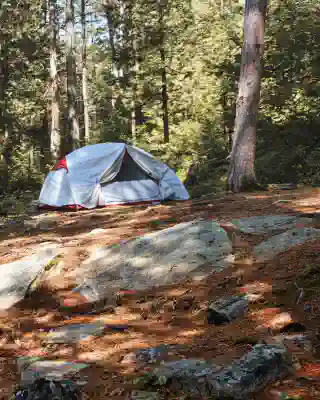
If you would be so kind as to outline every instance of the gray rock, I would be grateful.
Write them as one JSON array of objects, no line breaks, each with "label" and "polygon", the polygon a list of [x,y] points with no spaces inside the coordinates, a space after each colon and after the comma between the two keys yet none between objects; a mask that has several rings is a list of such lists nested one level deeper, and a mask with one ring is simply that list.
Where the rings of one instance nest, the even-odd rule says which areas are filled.
[{"label": "gray rock", "polygon": [[270,260],[280,253],[287,251],[296,246],[312,240],[319,239],[320,237],[320,229],[302,227],[293,229],[278,235],[276,235],[258,245],[254,249],[253,254],[258,262],[262,262]]},{"label": "gray rock", "polygon": [[61,380],[71,376],[76,375],[80,371],[88,366],[87,364],[68,362],[67,361],[43,360],[28,357],[24,357],[17,360],[18,368],[21,375],[21,384],[23,385],[33,383],[36,379],[43,378],[53,379],[57,380]]},{"label": "gray rock", "polygon": [[252,350],[240,359],[235,361],[229,366],[223,369],[214,379],[214,386],[218,394],[226,397],[229,396],[235,399],[242,399],[261,390],[269,384],[285,376],[290,372],[291,362],[286,347],[274,345],[256,344]]},{"label": "gray rock", "polygon": [[154,384],[160,386],[165,385],[169,385],[172,391],[181,391],[192,396],[209,397],[217,393],[213,384],[213,380],[216,375],[223,367],[208,362],[201,359],[184,359],[186,360],[181,360],[163,363],[163,365],[155,369],[152,374]]},{"label": "gray rock", "polygon": [[209,304],[207,313],[208,323],[212,324],[221,325],[232,321],[238,318],[243,316],[248,310],[249,300],[247,296],[230,296],[224,297],[213,302]]},{"label": "gray rock", "polygon": [[170,345],[163,344],[155,347],[140,349],[134,352],[131,352],[124,356],[122,363],[126,364],[129,363],[155,363],[161,360],[173,351],[180,349],[182,346],[174,344],[168,344]]},{"label": "gray rock", "polygon": [[61,250],[58,244],[45,243],[38,246],[36,254],[11,263],[1,265],[0,274],[0,309],[4,310],[9,308],[19,301],[23,299],[30,286],[36,277],[41,273],[45,266],[57,256],[61,251]]},{"label": "gray rock", "polygon": [[149,234],[117,246],[98,248],[91,255],[80,267],[84,272],[84,276],[94,276],[95,284],[101,299],[120,289],[130,289],[141,290],[160,285],[175,283],[188,278],[195,271],[205,265],[210,265],[209,269],[200,274],[207,276],[215,270],[229,265],[232,249],[231,244],[225,231],[216,223],[212,221],[194,221],[186,223],[179,224],[171,228]]},{"label": "gray rock", "polygon": [[172,391],[178,390],[193,396],[241,399],[245,398],[261,390],[267,385],[283,377],[288,374],[292,365],[286,348],[276,345],[256,344],[252,350],[240,359],[235,361],[231,365],[224,368],[202,360],[196,359],[182,360],[164,363],[161,367],[155,369],[149,376],[150,380],[155,386],[168,385]]},{"label": "gray rock", "polygon": [[292,344],[302,349],[307,352],[312,352],[313,350],[313,342],[311,337],[306,334],[299,334],[287,335],[281,334],[283,335],[276,335],[271,338],[277,343],[285,346],[289,346]]},{"label": "gray rock", "polygon": [[49,343],[73,343],[78,342],[83,340],[87,340],[93,336],[98,336],[102,334],[105,328],[105,323],[97,321],[97,322],[89,324],[72,324],[57,328],[48,333],[46,340]]},{"label": "gray rock", "polygon": [[237,227],[240,231],[245,233],[260,234],[270,233],[295,228],[297,224],[305,224],[312,223],[312,218],[300,218],[296,216],[286,215],[271,215],[267,216],[259,216],[240,219],[232,221],[233,225]]}]

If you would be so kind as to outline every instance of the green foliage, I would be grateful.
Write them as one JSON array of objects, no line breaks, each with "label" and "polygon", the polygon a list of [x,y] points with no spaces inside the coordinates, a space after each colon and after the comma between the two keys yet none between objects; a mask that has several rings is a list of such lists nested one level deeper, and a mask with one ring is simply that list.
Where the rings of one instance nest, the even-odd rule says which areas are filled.
[{"label": "green foliage", "polygon": [[[112,27],[115,37],[113,49],[110,37],[110,20],[108,25],[105,3],[88,1],[88,47],[87,56],[90,120],[90,143],[121,140],[138,145],[161,159],[177,171],[183,181],[191,164],[196,161],[199,184],[189,190],[196,196],[209,192],[218,192],[225,189],[228,168],[227,164],[217,165],[217,161],[225,159],[229,155],[234,121],[242,42],[243,6],[237,1],[229,1],[224,8],[217,2],[171,0],[163,1],[163,32],[159,18],[159,10],[154,2],[139,0],[133,2],[112,2]],[[264,61],[265,70],[262,84],[257,141],[256,175],[261,184],[288,182],[320,183],[320,144],[319,140],[320,120],[320,24],[318,2],[314,0],[297,1],[287,0],[281,3],[271,0],[269,4]],[[50,111],[48,107],[49,67],[49,38],[42,0],[6,0],[0,7],[0,69],[7,72],[7,83],[0,72],[0,85],[5,91],[0,93],[0,137],[5,139],[1,150],[7,163],[0,179],[1,190],[10,191],[40,186],[46,168],[45,150],[49,143],[48,126]],[[58,66],[60,81],[61,132],[64,137],[64,113],[67,98],[64,86],[66,76],[63,38],[64,26],[59,27]],[[165,65],[167,80],[170,143],[163,143],[162,83],[161,74]],[[81,112],[81,62],[78,63],[78,105]],[[159,49],[162,33],[164,37],[165,64],[163,65]],[[76,39],[78,59],[80,57],[81,45],[78,34]],[[58,2],[62,18],[63,3]]]},{"label": "green foliage", "polygon": [[[22,146],[15,146],[11,154],[11,160],[6,172],[6,174],[3,174],[0,179],[0,184],[5,191],[10,193],[24,191],[29,189],[34,190],[40,189],[43,182],[43,175],[40,170],[38,165],[32,163],[33,154]],[[9,176],[8,182],[6,183],[3,181]]]}]

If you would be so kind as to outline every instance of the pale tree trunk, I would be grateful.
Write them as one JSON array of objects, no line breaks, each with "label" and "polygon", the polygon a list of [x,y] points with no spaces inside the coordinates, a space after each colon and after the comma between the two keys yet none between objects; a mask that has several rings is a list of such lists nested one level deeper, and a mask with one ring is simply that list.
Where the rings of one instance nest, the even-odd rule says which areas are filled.
[{"label": "pale tree trunk", "polygon": [[240,78],[236,109],[236,115],[232,150],[230,156],[230,162],[228,182],[230,190],[238,192],[248,186],[256,185],[256,179],[254,166],[256,146],[256,136],[257,116],[259,107],[261,79],[262,75],[262,59],[264,42],[265,20],[267,5],[267,0],[246,0],[244,20],[244,42],[242,50],[242,57]]},{"label": "pale tree trunk", "polygon": [[163,127],[164,141],[165,143],[169,142],[169,127],[168,104],[168,99],[167,76],[166,65],[165,42],[165,31],[164,14],[164,10],[166,6],[166,0],[158,0],[159,21],[160,39],[160,48],[161,70],[161,75],[162,87],[161,91],[162,103],[162,111]]},{"label": "pale tree trunk", "polygon": [[66,58],[67,80],[67,93],[68,101],[67,124],[67,137],[68,141],[67,146],[69,151],[80,147],[80,134],[77,116],[77,110],[76,71],[76,66],[74,42],[75,34],[74,7],[73,0],[66,0],[66,42],[67,50]]},{"label": "pale tree trunk", "polygon": [[[6,93],[8,82],[8,49],[7,45],[3,40],[3,43],[0,42],[0,144],[5,145],[7,133],[6,126]],[[3,154],[0,156],[4,156],[4,152]]]},{"label": "pale tree trunk", "polygon": [[116,97],[114,93],[114,88],[118,88],[119,76],[118,62],[116,49],[115,44],[115,36],[114,15],[113,17],[115,6],[112,0],[106,4],[106,13],[108,28],[109,43],[111,51],[112,71],[112,75],[114,81],[112,85],[112,109],[114,109],[116,104]]},{"label": "pale tree trunk", "polygon": [[132,88],[131,109],[131,126],[132,142],[135,146],[137,138],[136,133],[136,122],[137,118],[136,114],[137,102],[137,89],[138,85],[137,83],[138,77],[139,65],[137,57],[137,52],[136,39],[134,38],[133,40],[134,62],[132,78]]},{"label": "pale tree trunk", "polygon": [[83,132],[84,130],[83,140],[86,145],[89,141],[90,129],[89,123],[90,124],[89,116],[88,103],[88,94],[87,71],[87,37],[86,14],[86,7],[85,0],[81,0],[81,14],[82,36],[82,89],[83,107],[84,125]]},{"label": "pale tree trunk", "polygon": [[140,64],[139,66],[138,51],[138,30],[135,22],[134,21],[134,6],[132,3],[130,8],[128,8],[129,20],[130,21],[128,25],[129,29],[130,42],[131,52],[131,57],[128,51],[128,65],[130,60],[131,62],[131,110],[131,130],[132,142],[135,146],[137,139],[136,130],[137,120],[137,111],[138,89],[138,79]]},{"label": "pale tree trunk", "polygon": [[7,100],[6,91],[8,86],[9,78],[9,69],[8,46],[6,42],[6,37],[2,41],[0,37],[0,144],[2,148],[0,156],[0,190],[4,190],[7,186],[9,177],[8,174],[8,170],[11,160],[12,140],[11,136],[9,132],[9,120],[7,110]]},{"label": "pale tree trunk", "polygon": [[52,159],[57,160],[60,155],[60,147],[61,143],[60,138],[60,128],[59,124],[60,120],[59,95],[59,81],[57,65],[57,46],[58,24],[58,13],[56,0],[49,0],[49,21],[50,43],[50,69],[51,91],[51,111],[50,134],[50,151]]},{"label": "pale tree trunk", "polygon": [[[123,79],[124,75],[124,67],[125,63],[123,59],[124,52],[123,51],[125,43],[125,26],[126,22],[125,13],[126,11],[125,2],[121,0],[118,2],[119,10],[119,14],[117,34],[117,41],[119,48],[119,61],[118,65],[119,77]],[[119,82],[119,86],[121,87],[123,85],[120,85],[120,80]],[[124,80],[122,79],[122,83],[124,83]]]}]

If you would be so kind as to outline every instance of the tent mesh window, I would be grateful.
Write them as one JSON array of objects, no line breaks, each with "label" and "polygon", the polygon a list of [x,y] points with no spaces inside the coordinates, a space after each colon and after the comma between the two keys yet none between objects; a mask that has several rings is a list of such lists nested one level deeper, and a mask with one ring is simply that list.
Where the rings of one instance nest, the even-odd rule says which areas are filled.
[{"label": "tent mesh window", "polygon": [[140,181],[149,179],[155,181],[155,179],[148,174],[134,161],[130,155],[126,152],[123,158],[121,167],[118,174],[116,175],[114,179],[106,183],[103,183],[100,185],[105,186],[112,183],[117,182]]}]

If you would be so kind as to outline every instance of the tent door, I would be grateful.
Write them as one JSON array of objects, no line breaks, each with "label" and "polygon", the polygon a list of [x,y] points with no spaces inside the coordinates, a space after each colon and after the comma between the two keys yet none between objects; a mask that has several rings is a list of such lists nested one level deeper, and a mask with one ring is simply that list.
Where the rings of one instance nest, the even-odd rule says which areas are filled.
[{"label": "tent door", "polygon": [[118,173],[113,179],[105,183],[105,182],[101,181],[101,187],[115,182],[121,182],[138,181],[147,180],[149,179],[153,181],[159,183],[140,167],[132,158],[126,151],[122,159],[122,163]]}]

